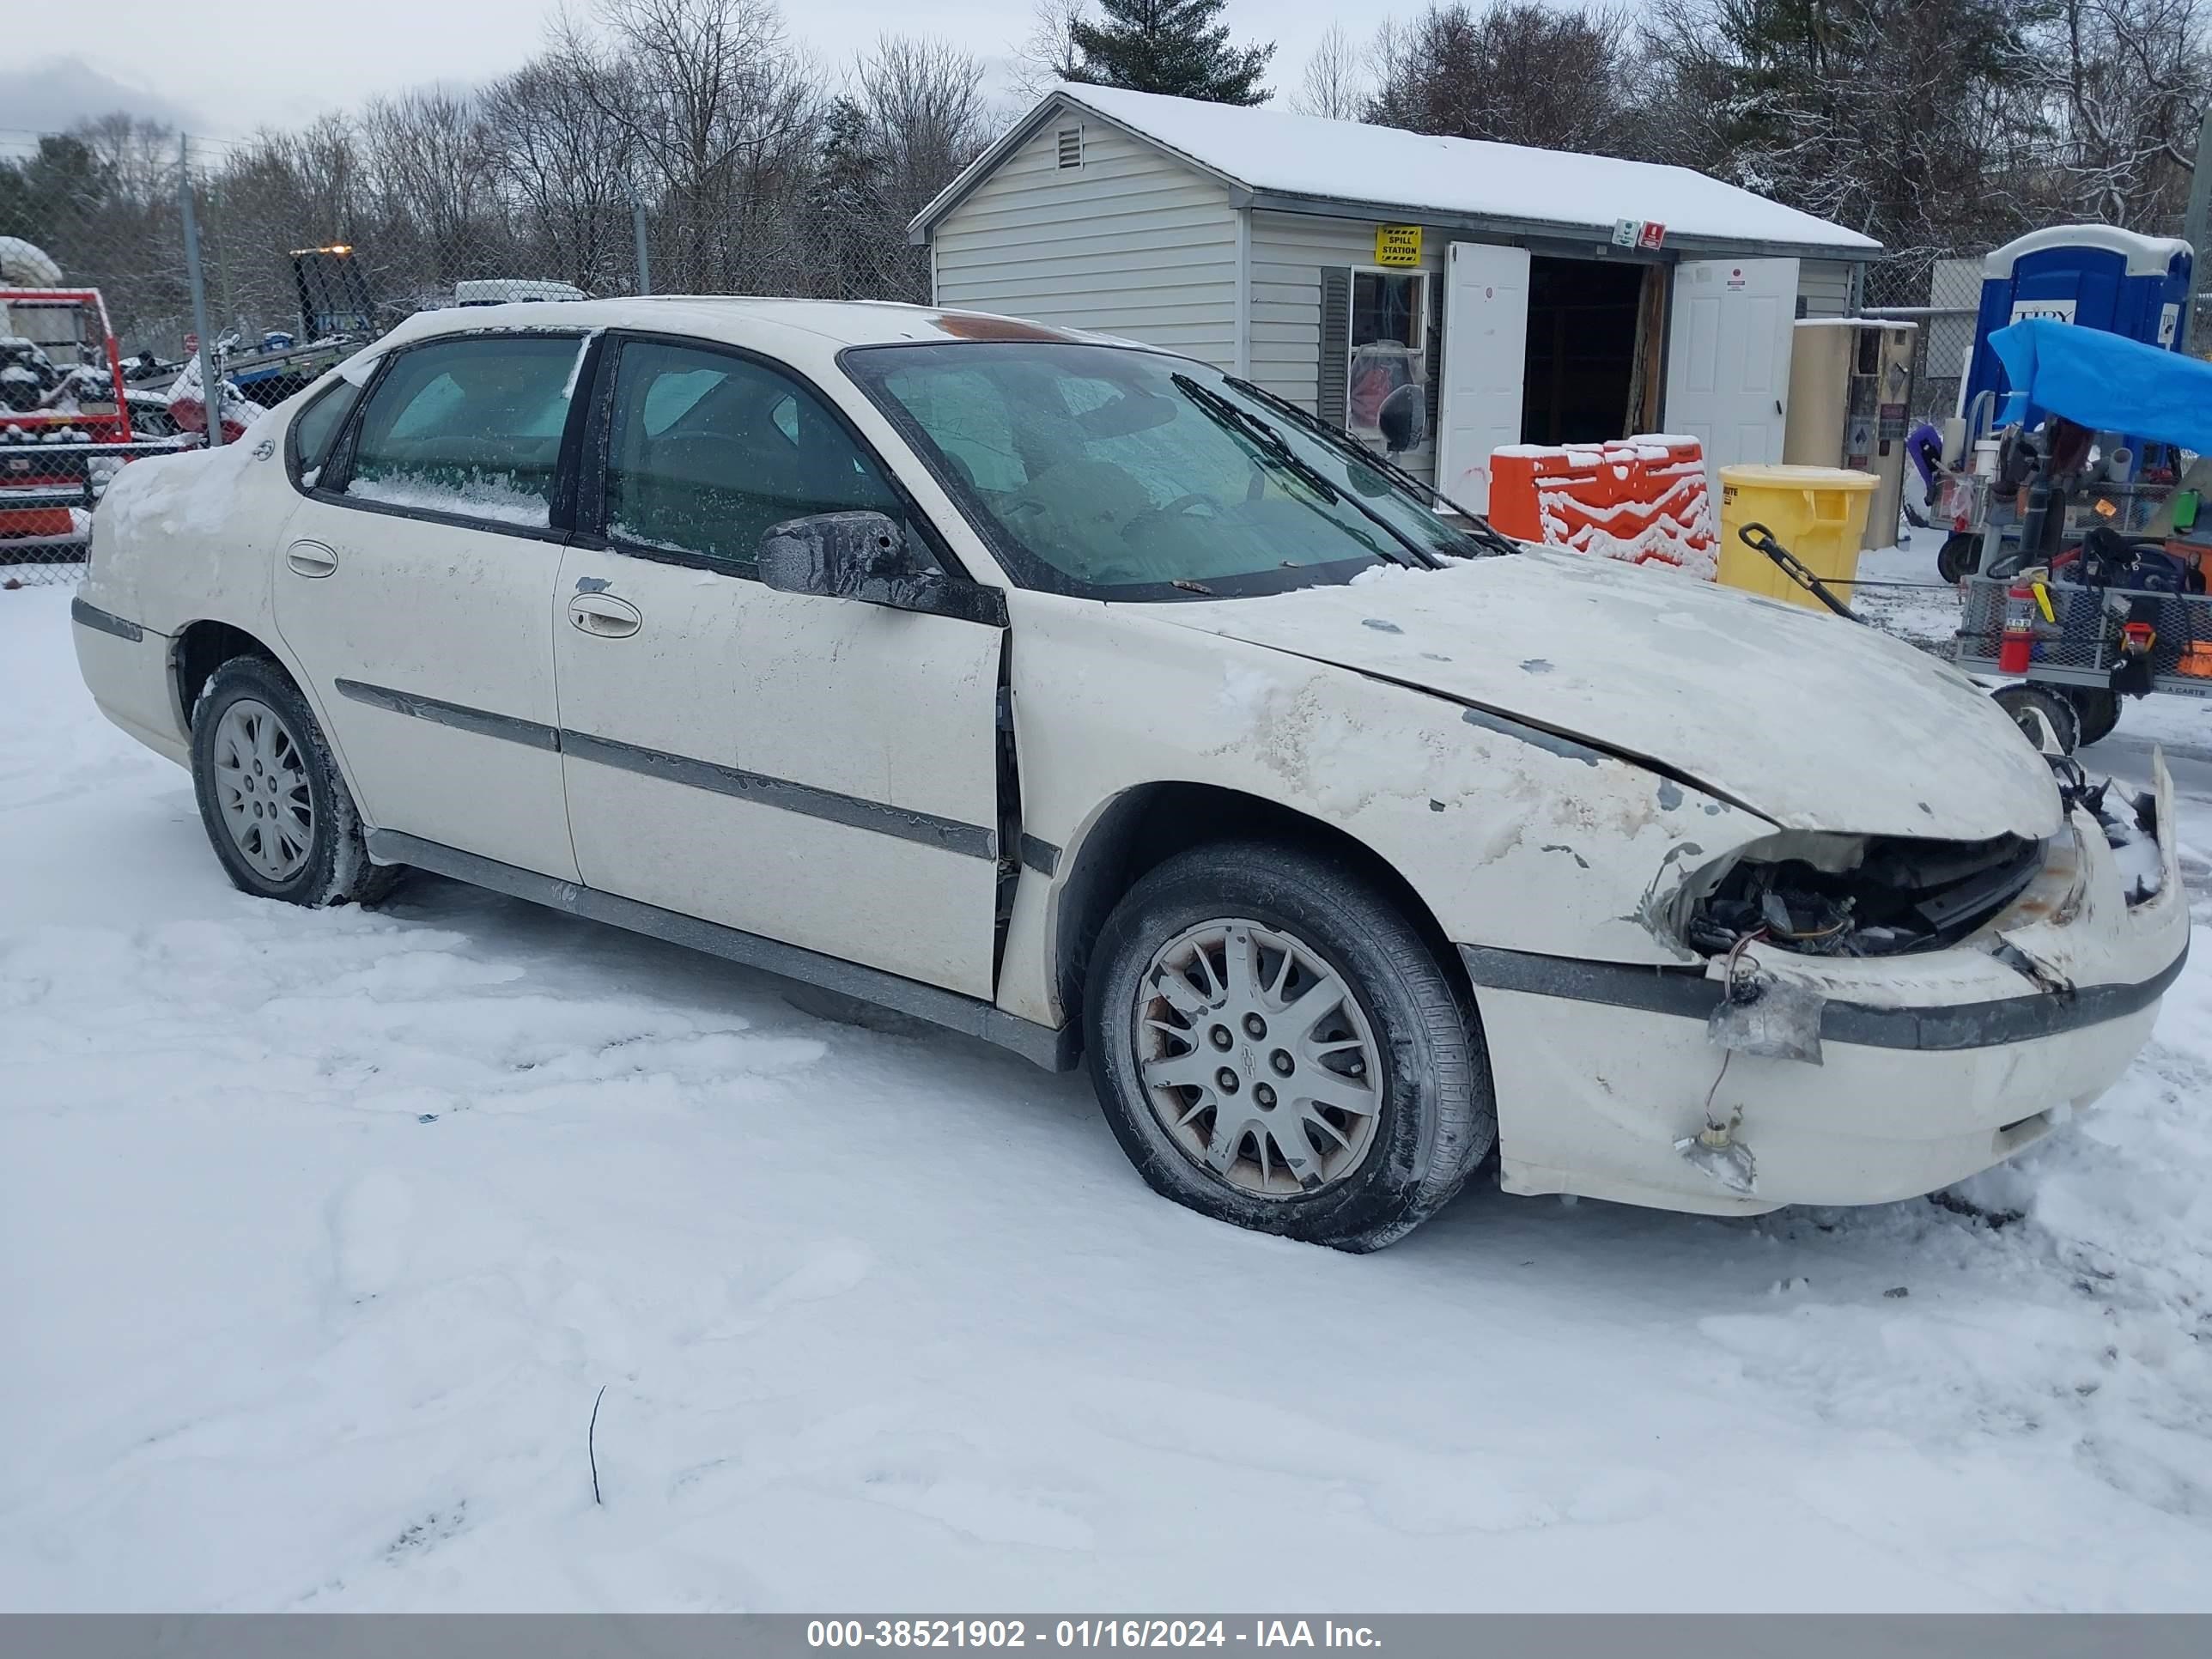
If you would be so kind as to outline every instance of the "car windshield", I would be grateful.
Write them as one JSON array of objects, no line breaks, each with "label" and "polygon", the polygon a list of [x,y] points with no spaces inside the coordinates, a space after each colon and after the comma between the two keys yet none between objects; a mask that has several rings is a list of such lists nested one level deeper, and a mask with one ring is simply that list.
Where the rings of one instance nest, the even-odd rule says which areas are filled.
[{"label": "car windshield", "polygon": [[1381,563],[1425,566],[1487,550],[1487,544],[1438,515],[1413,482],[1342,441],[1330,441],[1294,410],[1209,367],[1133,347],[1021,341],[856,347],[842,356],[848,371],[898,425],[981,533],[1027,586],[1095,597],[1139,599],[1260,593],[1346,580]]}]

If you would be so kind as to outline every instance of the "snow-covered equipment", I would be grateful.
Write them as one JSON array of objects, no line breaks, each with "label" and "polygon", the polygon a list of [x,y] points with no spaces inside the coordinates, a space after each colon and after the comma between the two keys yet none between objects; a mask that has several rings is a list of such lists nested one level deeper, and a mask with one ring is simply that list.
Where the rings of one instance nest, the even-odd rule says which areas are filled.
[{"label": "snow-covered equipment", "polygon": [[[0,308],[14,331],[0,335],[0,560],[23,549],[82,545],[88,537],[91,510],[125,462],[158,447],[137,442],[121,360],[99,290],[52,287],[0,287]],[[8,269],[40,268],[17,250],[38,251],[16,239],[0,239]]]}]

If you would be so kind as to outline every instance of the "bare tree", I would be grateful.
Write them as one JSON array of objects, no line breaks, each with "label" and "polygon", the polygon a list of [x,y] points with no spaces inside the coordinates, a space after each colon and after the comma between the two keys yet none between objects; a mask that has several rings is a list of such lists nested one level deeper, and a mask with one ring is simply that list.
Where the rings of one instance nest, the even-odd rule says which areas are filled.
[{"label": "bare tree", "polygon": [[1303,71],[1298,89],[1289,100],[1293,108],[1303,113],[1334,119],[1355,120],[1360,118],[1372,94],[1360,52],[1341,24],[1333,22],[1322,36]]},{"label": "bare tree", "polygon": [[1082,62],[1082,54],[1074,40],[1074,28],[1091,19],[1090,0],[1036,0],[1032,31],[1013,52],[1012,80],[1015,88],[1030,100],[1039,98],[1055,83],[1073,78]]},{"label": "bare tree", "polygon": [[591,292],[619,291],[633,278],[631,214],[635,149],[631,125],[611,113],[635,98],[633,80],[622,65],[561,49],[557,46],[487,89],[483,101],[487,146],[503,191],[528,230],[535,264],[524,275],[557,277]]}]

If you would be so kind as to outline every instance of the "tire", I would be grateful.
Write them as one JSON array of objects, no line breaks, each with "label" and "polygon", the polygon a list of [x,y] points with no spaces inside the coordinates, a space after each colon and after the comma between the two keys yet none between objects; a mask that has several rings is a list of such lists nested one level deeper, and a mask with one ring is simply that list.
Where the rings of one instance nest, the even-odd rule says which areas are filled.
[{"label": "tire", "polygon": [[2067,695],[2054,687],[2030,683],[2016,683],[1997,687],[1991,697],[2009,714],[2033,746],[2042,750],[2043,736],[2034,715],[2039,714],[2048,721],[2063,752],[2071,755],[2081,742],[2081,726],[2074,704]]},{"label": "tire", "polygon": [[2064,693],[2075,711],[2079,723],[2079,744],[2083,746],[2092,745],[2111,734],[2119,721],[2122,706],[2120,695],[2108,689],[2069,687]]},{"label": "tire", "polygon": [[369,862],[357,810],[310,709],[284,671],[267,659],[246,656],[226,661],[208,680],[191,713],[191,756],[195,792],[203,823],[216,856],[236,888],[257,896],[313,908],[349,902],[372,903],[386,894],[403,872]]},{"label": "tire", "polygon": [[1948,535],[1939,551],[1936,562],[1939,576],[1947,583],[1955,583],[1978,570],[1982,550],[1982,537],[1978,532],[1960,532]]},{"label": "tire", "polygon": [[[1247,1228],[1353,1252],[1372,1251],[1402,1237],[1449,1200],[1496,1142],[1495,1104],[1479,1018],[1466,993],[1414,926],[1375,888],[1334,858],[1264,842],[1225,842],[1185,851],[1151,871],[1122,898],[1101,930],[1086,977],[1084,1013],[1089,1070],[1104,1115],[1127,1155],[1154,1191],[1208,1216]],[[1297,1025],[1265,1024],[1293,1004],[1308,1009]],[[1249,940],[1251,968],[1239,973],[1227,957]],[[1171,997],[1163,964],[1189,963]],[[1239,1114],[1233,1144],[1220,1130],[1225,1109]],[[1179,1085],[1165,1079],[1187,1073],[1205,1080]]]}]

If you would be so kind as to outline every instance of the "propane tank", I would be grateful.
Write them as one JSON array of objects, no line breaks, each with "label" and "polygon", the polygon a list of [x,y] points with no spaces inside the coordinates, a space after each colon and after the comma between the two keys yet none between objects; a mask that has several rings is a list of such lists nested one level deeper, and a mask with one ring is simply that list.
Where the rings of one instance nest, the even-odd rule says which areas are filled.
[{"label": "propane tank", "polygon": [[2014,581],[2008,588],[2002,639],[1998,653],[1999,672],[2016,675],[2027,673],[2031,665],[2034,626],[2035,607],[2033,586],[2025,580]]}]

